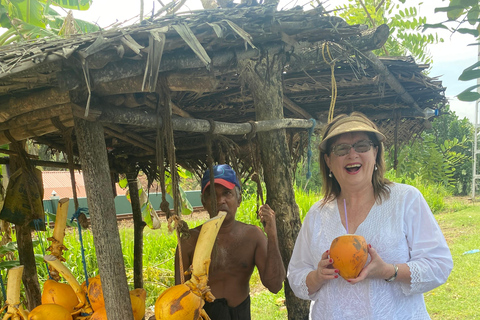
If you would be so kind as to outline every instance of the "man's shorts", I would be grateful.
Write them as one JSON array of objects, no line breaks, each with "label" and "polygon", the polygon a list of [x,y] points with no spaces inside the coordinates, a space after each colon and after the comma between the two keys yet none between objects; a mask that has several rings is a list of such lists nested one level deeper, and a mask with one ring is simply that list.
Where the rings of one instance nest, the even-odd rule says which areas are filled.
[{"label": "man's shorts", "polygon": [[212,320],[251,320],[250,301],[250,296],[248,296],[241,304],[235,307],[229,307],[225,298],[216,299],[212,302],[205,302],[204,309],[211,319]]}]

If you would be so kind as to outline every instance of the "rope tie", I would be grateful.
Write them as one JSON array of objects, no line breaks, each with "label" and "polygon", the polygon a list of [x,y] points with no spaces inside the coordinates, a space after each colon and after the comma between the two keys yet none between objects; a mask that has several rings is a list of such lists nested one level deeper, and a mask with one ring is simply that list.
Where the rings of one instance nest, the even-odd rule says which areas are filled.
[{"label": "rope tie", "polygon": [[84,244],[83,246],[82,232],[82,228],[80,223],[79,218],[82,214],[87,214],[88,212],[88,208],[80,207],[75,211],[75,212],[70,221],[71,223],[75,219],[77,220],[77,224],[78,228],[80,245],[82,258],[82,262],[86,281],[86,285],[88,289],[89,284],[88,277],[86,262]]},{"label": "rope tie", "polygon": [[[334,73],[335,69],[335,62],[330,53],[329,47],[327,43],[325,41],[322,45],[322,55],[324,60],[331,68],[331,83],[332,91],[331,100],[328,117],[328,121],[329,123],[333,120],[335,104],[336,104],[337,94],[337,86]],[[325,50],[327,54],[330,61],[327,61],[325,53]]]},{"label": "rope tie", "polygon": [[[3,280],[3,274],[1,270],[0,272],[0,284],[1,286],[4,303],[6,302],[6,291],[5,286]],[[48,268],[47,269],[48,271]]]},{"label": "rope tie", "polygon": [[[35,229],[36,234],[38,239],[39,239],[40,245],[42,252],[42,253],[44,257],[46,255],[45,246],[43,241],[43,237],[41,235],[39,231],[41,230],[41,224],[43,223],[42,219],[34,219],[33,222]],[[49,279],[52,279],[48,265],[48,264],[46,261],[45,263],[49,277]]]},{"label": "rope tie", "polygon": [[311,160],[313,153],[311,149],[311,138],[314,132],[314,131],[316,124],[316,120],[312,118],[310,119],[312,122],[312,126],[309,130],[308,142],[307,161],[307,170],[306,177],[308,181],[311,178],[312,174],[310,166],[311,164]]},{"label": "rope tie", "polygon": [[172,215],[168,220],[168,231],[171,232],[176,231],[178,242],[179,263],[181,283],[183,284],[185,281],[185,277],[183,261],[182,249],[180,244],[181,240],[181,233],[185,233],[185,226],[188,233],[188,225],[176,215]]}]

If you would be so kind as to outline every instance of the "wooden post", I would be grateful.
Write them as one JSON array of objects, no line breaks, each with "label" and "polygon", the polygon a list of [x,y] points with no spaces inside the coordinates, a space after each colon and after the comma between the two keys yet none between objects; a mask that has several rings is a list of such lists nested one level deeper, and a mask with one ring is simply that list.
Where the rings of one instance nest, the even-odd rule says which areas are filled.
[{"label": "wooden post", "polygon": [[[278,238],[283,261],[286,268],[287,268],[301,224],[298,207],[295,201],[290,153],[287,142],[285,128],[266,132],[258,132],[258,137],[261,149],[261,155],[267,192],[267,202],[276,213]],[[283,94],[282,75],[285,59],[283,54],[270,55],[266,53],[261,55],[261,60],[244,60],[239,62],[239,72],[247,84],[253,95],[257,121],[264,120],[283,119]],[[284,288],[289,319],[301,320],[308,319],[310,302],[296,298],[286,279],[284,283]]]},{"label": "wooden post", "polygon": [[134,278],[134,288],[143,288],[143,230],[145,226],[145,223],[142,218],[141,205],[138,191],[137,174],[131,172],[126,174],[129,188],[130,200],[132,208],[134,227],[134,268],[133,272]]},{"label": "wooden post", "polygon": [[22,277],[27,298],[27,308],[32,311],[37,306],[41,304],[41,293],[37,273],[36,263],[31,234],[31,230],[30,225],[26,224],[22,226],[18,225],[15,226],[17,238],[18,249],[20,265],[25,267]]},{"label": "wooden post", "polygon": [[116,216],[114,200],[103,128],[99,122],[91,122],[75,117],[75,128],[87,195],[87,199],[98,264],[102,285],[108,319],[125,320],[131,320],[133,317],[120,239]]}]

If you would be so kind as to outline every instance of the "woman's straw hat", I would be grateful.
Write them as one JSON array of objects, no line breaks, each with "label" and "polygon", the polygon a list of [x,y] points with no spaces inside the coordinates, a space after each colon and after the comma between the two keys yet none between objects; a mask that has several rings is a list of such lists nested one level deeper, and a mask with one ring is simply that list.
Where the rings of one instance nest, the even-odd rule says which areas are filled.
[{"label": "woman's straw hat", "polygon": [[358,132],[371,132],[375,134],[380,143],[381,142],[385,141],[385,137],[382,133],[378,131],[373,123],[367,119],[357,116],[353,115],[353,116],[346,117],[339,120],[331,126],[330,130],[324,134],[324,136],[320,145],[321,150],[326,151],[327,143],[328,139],[330,139],[334,137],[345,133]]}]

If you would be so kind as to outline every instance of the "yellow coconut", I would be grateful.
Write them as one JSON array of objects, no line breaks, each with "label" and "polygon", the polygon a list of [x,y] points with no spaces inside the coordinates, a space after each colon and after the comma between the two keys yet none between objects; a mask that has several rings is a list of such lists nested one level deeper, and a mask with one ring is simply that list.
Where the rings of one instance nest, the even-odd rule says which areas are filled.
[{"label": "yellow coconut", "polygon": [[93,310],[95,311],[105,306],[103,291],[101,286],[101,282],[100,275],[95,276],[97,277],[91,278],[89,280],[88,293],[88,297],[90,301]]},{"label": "yellow coconut", "polygon": [[157,320],[161,320],[165,319],[172,320],[198,320],[204,304],[204,300],[200,297],[192,292],[188,286],[184,284],[180,284],[165,290],[158,298],[155,304],[155,316]]},{"label": "yellow coconut", "polygon": [[62,306],[57,304],[43,304],[38,306],[31,311],[28,316],[28,320],[73,320],[72,316],[68,310]]},{"label": "yellow coconut", "polygon": [[130,291],[130,296],[131,302],[134,318],[134,320],[140,320],[144,318],[145,312],[145,310],[146,290],[141,288],[139,288]]},{"label": "yellow coconut", "polygon": [[94,312],[89,320],[107,320],[107,316],[105,307],[101,307]]},{"label": "yellow coconut", "polygon": [[67,309],[71,313],[73,312],[74,308],[79,302],[77,296],[74,291],[70,285],[64,283],[60,283],[54,280],[48,279],[44,284],[42,296],[41,300],[42,304],[55,304],[60,305]]}]

